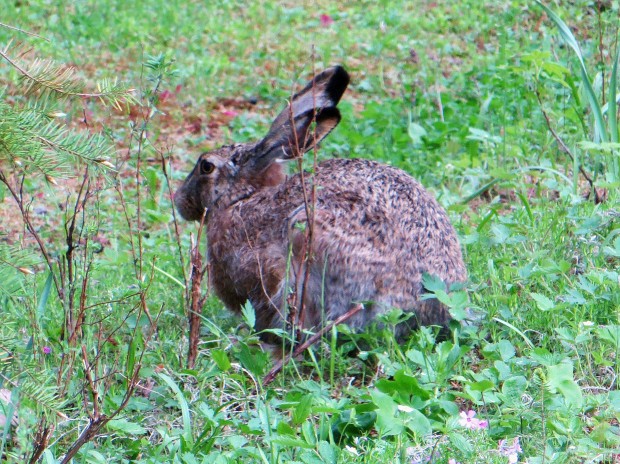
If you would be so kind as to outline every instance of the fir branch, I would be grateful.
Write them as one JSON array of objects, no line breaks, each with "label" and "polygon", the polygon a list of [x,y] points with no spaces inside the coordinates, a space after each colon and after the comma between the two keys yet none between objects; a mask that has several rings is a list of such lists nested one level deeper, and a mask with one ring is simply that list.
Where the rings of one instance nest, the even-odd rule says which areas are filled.
[{"label": "fir branch", "polygon": [[0,281],[2,284],[0,287],[0,293],[9,296],[16,294],[21,288],[25,275],[34,274],[32,267],[40,263],[41,259],[37,254],[29,250],[26,250],[0,242]]},{"label": "fir branch", "polygon": [[[40,372],[37,370],[41,366],[33,365],[31,372],[27,371],[23,373],[19,383],[11,379],[0,373],[0,380],[14,388],[19,388],[19,396],[22,401],[26,399],[38,407],[46,411],[51,416],[58,416],[67,420],[67,415],[63,412],[64,402],[57,394],[57,387],[52,385],[47,385],[42,381]],[[27,377],[23,374],[33,375]]]},{"label": "fir branch", "polygon": [[52,414],[47,415],[55,415],[66,419],[67,417],[63,411],[64,401],[59,398],[57,394],[57,387],[50,385],[44,385],[35,378],[31,379],[25,380],[21,383],[20,394],[23,400],[24,396],[41,408]]},{"label": "fir branch", "polygon": [[36,59],[29,63],[19,63],[17,59],[12,58],[5,52],[0,49],[0,56],[6,60],[21,75],[25,93],[27,95],[51,93],[60,98],[78,97],[83,98],[96,98],[106,105],[110,105],[120,108],[122,103],[136,103],[137,101],[133,95],[134,90],[126,88],[118,83],[117,79],[104,79],[97,83],[97,93],[88,93],[83,91],[83,81],[76,76],[76,68],[69,66],[59,65],[50,60]]},{"label": "fir branch", "polygon": [[51,42],[48,39],[37,34],[17,27],[0,22],[0,27],[2,27],[16,31],[23,33],[27,35],[41,39],[47,42]]},{"label": "fir branch", "polygon": [[109,143],[102,134],[90,134],[86,132],[77,132],[69,130],[66,126],[49,117],[45,112],[46,108],[41,106],[33,106],[23,109],[10,106],[0,101],[0,161],[7,158],[15,167],[19,167],[28,173],[37,170],[49,178],[71,176],[75,171],[76,161],[81,161],[91,164],[102,165],[110,169],[111,165],[107,160],[115,154],[114,146]]}]

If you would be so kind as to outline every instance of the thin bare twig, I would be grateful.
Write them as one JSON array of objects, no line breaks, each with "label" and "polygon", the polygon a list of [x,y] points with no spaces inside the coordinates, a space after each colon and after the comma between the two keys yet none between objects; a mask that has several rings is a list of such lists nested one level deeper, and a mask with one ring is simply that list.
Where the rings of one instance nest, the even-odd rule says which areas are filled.
[{"label": "thin bare twig", "polygon": [[[541,96],[539,90],[535,88],[535,94],[539,103],[540,108],[546,123],[548,129],[556,141],[559,147],[564,153],[568,155],[571,160],[574,164],[575,157],[572,152],[553,128],[550,118],[544,108]],[[594,192],[595,202],[601,202],[593,181],[580,163],[579,166],[579,170],[589,184],[592,192]]]},{"label": "thin bare twig", "polygon": [[315,343],[326,333],[335,326],[343,323],[355,315],[363,309],[363,305],[359,304],[354,306],[347,312],[311,336],[303,343],[296,348],[292,354],[288,354],[285,358],[277,362],[267,375],[264,378],[262,384],[265,386],[272,382],[287,363],[293,358],[298,356]]},{"label": "thin bare twig", "polygon": [[[300,144],[299,136],[296,130],[296,126],[294,121],[293,100],[292,98],[289,107],[290,124],[293,134],[293,140],[291,144],[291,151],[298,164],[299,173],[302,191],[307,226],[305,231],[306,235],[302,250],[299,254],[301,258],[298,269],[296,273],[298,277],[302,279],[301,290],[296,284],[292,303],[289,309],[289,321],[293,329],[293,332],[297,334],[299,342],[301,340],[303,327],[305,319],[305,296],[307,284],[309,277],[309,268],[312,258],[312,245],[313,241],[315,200],[316,196],[316,189],[313,176],[311,176],[311,183],[312,191],[309,199],[306,182],[306,174],[303,168],[303,154],[300,148],[307,146],[308,138],[312,135],[316,138],[316,131],[313,133],[308,132],[304,137],[303,144]],[[314,112],[314,117],[316,117],[315,89],[313,85],[312,91]],[[316,143],[314,144],[315,156],[314,163],[316,166]]]},{"label": "thin bare twig", "polygon": [[205,207],[200,223],[195,244],[192,244],[192,249],[190,253],[191,267],[191,284],[190,305],[188,318],[189,322],[189,342],[187,364],[188,369],[192,369],[195,365],[198,351],[198,345],[200,337],[201,316],[204,303],[208,294],[202,294],[201,289],[202,280],[209,266],[203,266],[200,250],[200,241],[205,223],[207,212]]},{"label": "thin bare twig", "polygon": [[[184,255],[181,243],[181,235],[179,229],[179,223],[174,204],[171,209],[173,218],[174,231],[176,240],[181,267],[183,275],[183,279],[185,286],[185,291],[186,301],[189,301],[189,288],[187,274],[186,272]],[[166,165],[166,160],[162,152],[160,154],[161,163],[162,167],[162,171],[166,180],[166,184],[171,203],[174,203],[174,195],[172,191],[172,187]]]},{"label": "thin bare twig", "polygon": [[[79,324],[73,312],[75,303],[75,293],[77,289],[75,285],[75,271],[73,267],[75,263],[74,255],[74,251],[77,247],[76,243],[79,243],[80,237],[75,238],[76,230],[76,225],[79,212],[85,210],[86,204],[90,197],[90,180],[88,167],[86,167],[76,200],[72,209],[71,217],[65,223],[65,238],[67,249],[65,254],[66,274],[64,270],[64,266],[60,266],[61,272],[61,281],[68,288],[69,292],[67,301],[62,301],[65,308],[65,330],[68,336],[69,346],[74,346],[73,344],[76,340],[76,334],[80,329]],[[81,231],[77,233],[81,236]]]},{"label": "thin bare twig", "polygon": [[54,282],[54,284],[60,299],[64,300],[64,293],[63,288],[54,270],[54,262],[48,252],[46,247],[31,221],[28,210],[24,205],[22,188],[24,179],[23,177],[20,185],[19,194],[12,186],[1,170],[0,171],[0,180],[7,188],[17,204],[27,229],[34,238],[45,260]]},{"label": "thin bare twig", "polygon": [[[141,369],[144,354],[145,350],[143,350],[135,364],[127,385],[127,389],[121,403],[110,415],[100,414],[98,407],[92,406],[96,410],[91,414],[89,413],[90,418],[89,423],[77,440],[73,443],[63,458],[60,464],[67,464],[76,455],[83,445],[95,438],[106,424],[124,410],[138,385],[139,379],[139,373]],[[155,331],[153,329],[145,339],[145,345],[147,345]],[[99,401],[95,388],[91,392],[93,396],[93,402]],[[163,311],[163,304],[153,323],[156,324]],[[86,356],[84,350],[82,355]],[[86,368],[86,372],[90,371]],[[89,367],[85,365],[85,368]]]},{"label": "thin bare twig", "polygon": [[48,424],[46,418],[43,418],[38,425],[38,429],[35,435],[34,440],[34,448],[28,463],[33,464],[37,463],[47,447],[48,447],[50,437],[56,427],[52,424]]},{"label": "thin bare twig", "polygon": [[[305,263],[306,265],[304,275],[304,279],[301,292],[301,309],[299,319],[299,334],[301,335],[305,322],[305,309],[304,304],[306,292],[310,274],[309,266],[314,257],[312,252],[313,248],[316,202],[316,194],[317,188],[315,180],[318,167],[317,157],[318,153],[316,126],[315,124],[315,130],[307,134],[307,138],[313,138],[313,168],[311,182],[311,196],[310,205],[307,204],[307,199],[304,197],[306,213],[308,220],[308,233],[306,246]],[[314,113],[314,118],[316,118],[317,111],[316,104],[316,87],[314,84],[312,88],[312,93]],[[315,61],[315,51],[313,43],[312,48],[312,74],[316,76]],[[304,146],[306,145],[306,141],[304,141]],[[310,213],[308,216],[308,209]]]}]

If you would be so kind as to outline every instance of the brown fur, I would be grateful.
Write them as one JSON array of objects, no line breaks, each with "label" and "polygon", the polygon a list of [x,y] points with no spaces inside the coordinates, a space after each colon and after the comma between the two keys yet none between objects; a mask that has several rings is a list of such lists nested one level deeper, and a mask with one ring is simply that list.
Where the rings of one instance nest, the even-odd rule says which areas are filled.
[{"label": "brown fur", "polygon": [[[348,76],[342,68],[336,66],[321,73],[292,99],[292,109],[288,108],[277,118],[265,139],[257,143],[228,146],[201,156],[195,168],[175,195],[175,203],[182,216],[191,220],[199,220],[207,207],[208,254],[211,265],[210,280],[217,295],[229,309],[237,312],[248,299],[256,311],[256,330],[285,327],[287,299],[293,292],[304,293],[305,328],[317,327],[346,313],[354,304],[362,303],[365,309],[347,322],[353,327],[362,328],[378,314],[394,307],[416,314],[407,326],[414,329],[418,325],[446,325],[450,318],[448,310],[436,300],[421,301],[423,273],[434,274],[449,284],[466,280],[467,276],[455,232],[444,210],[421,185],[402,170],[368,160],[354,159],[333,159],[319,163],[315,175],[305,174],[307,192],[316,184],[316,198],[310,259],[306,260],[308,223],[300,174],[285,178],[277,160],[291,158],[310,149],[341,120],[336,106],[348,82]],[[315,117],[318,137],[313,138],[310,128]],[[308,111],[309,101],[317,102],[317,107]]]}]

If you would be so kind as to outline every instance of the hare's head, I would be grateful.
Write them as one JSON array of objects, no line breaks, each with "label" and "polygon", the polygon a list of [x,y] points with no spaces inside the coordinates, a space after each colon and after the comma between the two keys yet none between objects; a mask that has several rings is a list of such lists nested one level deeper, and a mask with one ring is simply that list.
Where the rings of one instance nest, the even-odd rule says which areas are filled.
[{"label": "hare's head", "polygon": [[336,107],[349,82],[349,76],[341,66],[334,66],[315,76],[302,91],[294,95],[287,107],[277,116],[265,138],[258,142],[230,145],[201,155],[193,170],[175,194],[175,204],[182,217],[188,220],[200,220],[207,209],[225,207],[251,194],[258,189],[283,182],[283,174],[277,161],[291,159],[302,155],[321,141],[340,122],[340,113]]}]

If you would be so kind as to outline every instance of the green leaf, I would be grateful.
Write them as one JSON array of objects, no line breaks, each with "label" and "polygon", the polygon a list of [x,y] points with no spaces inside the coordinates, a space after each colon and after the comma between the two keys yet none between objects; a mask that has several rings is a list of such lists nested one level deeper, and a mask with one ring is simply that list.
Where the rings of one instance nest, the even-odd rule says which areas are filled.
[{"label": "green leaf", "polygon": [[613,242],[613,247],[611,246],[605,246],[603,250],[603,253],[607,256],[615,258],[620,258],[620,236],[615,238]]},{"label": "green leaf", "polygon": [[465,137],[468,140],[472,140],[481,142],[490,143],[494,145],[502,142],[501,137],[492,135],[486,131],[472,127],[468,127],[469,135]]},{"label": "green leaf", "polygon": [[564,86],[567,86],[563,79],[566,76],[570,75],[570,71],[566,67],[554,62],[549,61],[545,61],[542,65],[542,69],[550,76],[554,77],[557,82],[563,83]]},{"label": "green leaf", "polygon": [[500,340],[498,344],[498,349],[502,360],[507,361],[514,357],[516,352],[515,348],[510,341],[506,340]]},{"label": "green leaf", "polygon": [[429,436],[432,432],[432,428],[431,424],[429,420],[426,416],[416,409],[411,408],[401,414],[405,415],[404,416],[403,421],[406,427],[411,431],[416,434],[418,438],[422,439]]},{"label": "green leaf", "polygon": [[616,413],[620,413],[620,390],[613,390],[608,393],[608,403],[612,410]]},{"label": "green leaf", "polygon": [[456,448],[462,453],[467,455],[473,452],[473,447],[471,443],[471,439],[467,438],[461,434],[454,432],[447,434],[452,445]]},{"label": "green leaf", "polygon": [[225,350],[219,349],[214,349],[210,352],[213,360],[221,371],[225,372],[229,370],[231,366],[231,363],[227,354]]},{"label": "green leaf", "polygon": [[500,244],[506,243],[508,239],[512,236],[512,229],[503,224],[493,224],[490,228],[495,240],[495,243]]},{"label": "green leaf", "polygon": [[532,348],[534,346],[533,344],[529,339],[524,332],[520,330],[512,324],[499,318],[493,316],[493,320],[499,323],[504,325],[512,330],[516,333],[521,336],[521,338],[525,341],[528,346],[528,347]]},{"label": "green leaf", "polygon": [[297,425],[301,424],[308,418],[310,414],[314,396],[311,394],[307,394],[302,396],[298,404],[293,411],[292,418],[293,423]]},{"label": "green leaf", "polygon": [[552,353],[547,350],[543,348],[533,348],[529,354],[530,359],[544,366],[550,366],[558,363],[562,361],[565,356],[561,354],[556,353]]},{"label": "green leaf", "polygon": [[296,436],[296,431],[290,425],[283,421],[279,421],[277,425],[276,430],[279,435]]},{"label": "green leaf", "polygon": [[555,306],[554,302],[544,295],[534,292],[530,292],[530,296],[534,299],[537,304],[537,307],[542,311],[548,311],[556,307]]},{"label": "green leaf", "polygon": [[49,448],[48,448],[44,451],[43,456],[44,461],[43,459],[44,464],[58,464],[59,461],[55,458],[53,454]]},{"label": "green leaf", "polygon": [[[317,454],[314,450],[312,451],[305,451],[301,453],[300,458],[303,463],[304,464],[324,464],[324,462]],[[298,464],[298,461],[294,461],[294,464]],[[265,460],[265,464],[267,464],[267,461]]]},{"label": "green leaf", "polygon": [[611,425],[607,422],[599,422],[594,428],[589,435],[595,442],[611,447],[614,449],[618,449],[620,442],[620,429],[616,426]]},{"label": "green leaf", "polygon": [[254,309],[252,305],[249,300],[247,301],[246,301],[242,308],[242,315],[245,322],[250,328],[254,328],[255,326],[256,318]]},{"label": "green leaf", "polygon": [[265,372],[269,362],[269,355],[261,350],[256,349],[255,347],[251,348],[245,343],[240,341],[236,349],[238,358],[243,367],[256,376],[262,376]]},{"label": "green leaf", "polygon": [[423,143],[423,137],[427,136],[427,131],[419,124],[413,121],[411,112],[409,112],[408,134],[411,140],[415,145],[419,145]]},{"label": "green leaf", "polygon": [[450,303],[449,305],[450,309],[459,310],[466,308],[469,304],[468,294],[464,291],[454,291],[449,294],[450,296]]},{"label": "green leaf", "polygon": [[400,369],[394,375],[394,380],[382,379],[376,382],[376,387],[382,392],[390,395],[396,393],[400,394],[403,398],[407,398],[411,396],[425,400],[430,398],[431,393],[420,386],[416,378],[407,374],[404,370]]},{"label": "green leaf", "polygon": [[507,361],[515,357],[515,348],[512,343],[507,340],[501,340],[497,343],[489,343],[482,348],[482,352],[484,353],[485,357],[489,357],[497,359],[499,353],[499,358],[503,361]]},{"label": "green leaf", "polygon": [[317,438],[316,436],[317,432],[312,421],[306,421],[302,423],[301,428],[302,434],[307,443],[315,446]]},{"label": "green leaf", "polygon": [[93,449],[91,449],[86,451],[86,454],[88,457],[85,462],[89,464],[96,464],[98,463],[103,464],[107,463],[106,457],[101,453]]},{"label": "green leaf", "polygon": [[428,364],[427,360],[425,356],[421,351],[413,349],[406,351],[406,357],[413,362],[418,365],[422,367],[424,367]]},{"label": "green leaf", "polygon": [[476,382],[472,382],[468,383],[470,389],[474,391],[484,392],[492,389],[496,386],[495,385],[492,381],[488,380],[481,380],[483,381]]},{"label": "green leaf", "polygon": [[601,340],[611,345],[611,346],[615,352],[620,351],[620,325],[610,325],[602,327],[596,329],[595,332]]},{"label": "green leaf", "polygon": [[319,442],[318,446],[318,450],[319,454],[325,463],[334,464],[338,461],[338,448],[323,440]]},{"label": "green leaf", "polygon": [[288,435],[284,436],[276,435],[269,439],[270,442],[283,446],[296,448],[296,447],[308,449],[312,449],[313,447],[312,445],[301,439],[292,437]]},{"label": "green leaf", "polygon": [[422,276],[422,282],[425,289],[430,292],[434,292],[441,291],[446,292],[446,285],[444,281],[439,277],[437,275],[431,274],[425,272]]},{"label": "green leaf", "polygon": [[436,290],[434,293],[436,298],[442,303],[450,308],[451,304],[451,299],[449,294],[443,290]]},{"label": "green leaf", "polygon": [[573,407],[577,409],[581,409],[583,403],[583,399],[581,389],[574,380],[573,375],[573,365],[569,362],[562,362],[562,363],[548,367],[548,383],[551,388],[559,392],[564,398],[568,406]]},{"label": "green leaf", "polygon": [[109,421],[106,425],[106,427],[113,431],[122,432],[128,435],[141,435],[147,433],[147,429],[141,425],[124,419],[114,419]]},{"label": "green leaf", "polygon": [[128,346],[127,358],[126,369],[126,379],[127,385],[133,379],[134,375],[134,369],[135,365],[136,355],[138,351],[144,348],[144,345],[142,331],[138,328],[139,329],[134,331],[134,336]]},{"label": "green leaf", "polygon": [[502,386],[502,394],[506,397],[506,401],[510,404],[514,404],[517,405],[521,404],[521,399],[523,395],[526,391],[528,383],[526,378],[522,376],[514,376],[507,379]]},{"label": "green leaf", "polygon": [[402,421],[396,417],[397,408],[397,404],[390,396],[383,393],[378,390],[373,390],[371,393],[371,397],[374,403],[377,408],[376,412],[377,416],[375,426],[378,432],[382,436],[389,436],[400,435],[404,429],[404,425]]}]

